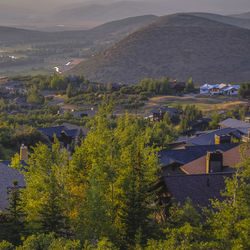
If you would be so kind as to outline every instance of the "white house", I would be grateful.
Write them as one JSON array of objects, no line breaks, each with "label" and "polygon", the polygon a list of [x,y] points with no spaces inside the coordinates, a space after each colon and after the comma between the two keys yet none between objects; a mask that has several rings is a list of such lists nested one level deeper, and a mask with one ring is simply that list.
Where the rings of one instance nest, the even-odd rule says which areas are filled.
[{"label": "white house", "polygon": [[219,84],[215,84],[215,85],[204,84],[204,85],[200,87],[200,94],[218,95],[237,95],[240,87],[240,85],[227,85],[223,83]]}]

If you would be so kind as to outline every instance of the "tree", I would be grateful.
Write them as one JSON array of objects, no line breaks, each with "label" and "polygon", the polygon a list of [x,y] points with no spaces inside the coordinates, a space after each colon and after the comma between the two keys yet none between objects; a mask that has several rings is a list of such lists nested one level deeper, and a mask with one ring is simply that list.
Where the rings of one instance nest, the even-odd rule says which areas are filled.
[{"label": "tree", "polygon": [[189,77],[188,83],[187,81],[186,86],[184,90],[185,93],[190,93],[195,91],[195,88],[192,77],[190,79]]},{"label": "tree", "polygon": [[68,162],[69,154],[65,151],[60,151],[60,143],[55,139],[55,143],[53,144],[51,149],[47,146],[40,143],[35,147],[33,149],[34,152],[30,155],[28,162],[29,167],[29,171],[24,172],[26,184],[26,189],[24,189],[22,196],[24,200],[24,209],[27,214],[27,220],[32,231],[48,233],[53,232],[59,236],[65,234],[67,227],[67,218],[68,212],[66,204],[67,197],[67,182]]},{"label": "tree", "polygon": [[28,93],[27,102],[32,102],[38,104],[43,104],[45,99],[44,98],[42,94],[40,92],[38,88],[34,85],[28,90]]},{"label": "tree", "polygon": [[6,220],[3,224],[4,230],[3,234],[0,238],[3,238],[8,241],[15,245],[19,245],[22,236],[26,234],[25,229],[25,225],[24,218],[25,220],[24,212],[22,206],[22,202],[20,196],[20,188],[18,187],[18,183],[17,181],[13,181],[13,186],[12,188],[8,190],[9,197],[8,200],[10,201],[7,210],[6,216]]},{"label": "tree", "polygon": [[68,84],[66,91],[67,98],[73,97],[72,96],[72,91],[71,84]]},{"label": "tree", "polygon": [[242,160],[236,167],[236,172],[232,179],[228,179],[226,182],[226,188],[224,192],[223,191],[224,200],[221,202],[217,200],[213,200],[213,208],[211,216],[208,221],[208,224],[211,228],[212,235],[211,236],[211,244],[213,248],[223,249],[249,249],[250,245],[249,241],[250,225],[249,211],[250,205],[250,186],[249,182],[250,176],[250,156],[246,154],[248,148],[248,144],[241,146],[241,154]]},{"label": "tree", "polygon": [[212,129],[217,129],[219,125],[220,120],[220,116],[218,111],[216,111],[218,110],[214,111],[212,116],[212,120],[209,124],[209,128]]}]

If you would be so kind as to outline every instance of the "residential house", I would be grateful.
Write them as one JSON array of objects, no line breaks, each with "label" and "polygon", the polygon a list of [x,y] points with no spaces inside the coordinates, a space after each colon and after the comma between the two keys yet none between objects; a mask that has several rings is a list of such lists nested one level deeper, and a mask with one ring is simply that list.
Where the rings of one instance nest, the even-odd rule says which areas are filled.
[{"label": "residential house", "polygon": [[175,108],[167,107],[167,106],[165,107],[158,107],[153,109],[152,113],[153,113],[151,117],[152,117],[154,122],[156,121],[160,121],[163,120],[164,115],[168,112],[169,112],[170,117],[173,121],[176,118],[180,117],[178,116],[183,112]]},{"label": "residential house", "polygon": [[242,139],[242,135],[238,129],[234,128],[223,128],[225,129],[220,129],[211,131],[207,131],[207,133],[205,133],[199,136],[195,136],[185,139],[187,140],[182,143],[185,145],[209,145],[225,143],[231,143],[236,141],[240,141]]},{"label": "residential house", "polygon": [[225,143],[225,144],[206,145],[188,146],[178,149],[166,149],[159,151],[159,163],[162,169],[163,176],[164,175],[172,175],[181,174],[185,173],[180,167],[189,163],[203,156],[206,156],[208,152],[220,150],[223,152],[225,152],[237,146],[238,144],[229,143]]},{"label": "residential house", "polygon": [[249,122],[245,122],[238,120],[230,118],[227,119],[219,123],[220,128],[249,128],[250,130],[250,124]]},{"label": "residential house", "polygon": [[71,129],[65,126],[55,126],[53,127],[41,128],[37,130],[39,131],[44,135],[52,142],[54,141],[54,135],[55,135],[64,147],[68,149],[73,141],[74,140],[76,139],[79,134],[80,130],[78,129]]},{"label": "residential house", "polygon": [[240,85],[233,85],[221,83],[222,84],[209,85],[211,84],[204,84],[204,85],[200,87],[200,94],[218,95],[237,95],[240,87]]},{"label": "residential house", "polygon": [[[220,172],[234,172],[233,166],[234,167],[241,161],[240,148],[241,147],[237,146],[225,151],[220,150],[212,151],[208,151],[207,154],[184,165],[180,167],[183,172],[187,174],[202,174]],[[250,155],[250,149],[249,149],[245,152],[245,156]]]}]

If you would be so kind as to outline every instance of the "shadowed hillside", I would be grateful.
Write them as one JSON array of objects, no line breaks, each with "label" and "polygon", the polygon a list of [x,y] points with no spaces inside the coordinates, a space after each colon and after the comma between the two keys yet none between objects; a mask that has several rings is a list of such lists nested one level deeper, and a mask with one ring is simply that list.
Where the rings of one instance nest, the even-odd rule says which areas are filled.
[{"label": "shadowed hillside", "polygon": [[250,31],[245,29],[189,14],[174,14],[176,15],[165,16],[160,18],[155,22],[123,39],[123,40],[103,53],[88,60],[76,66],[69,74],[85,74],[87,78],[97,81],[106,82],[116,82],[133,83],[138,82],[145,77],[159,78],[165,76],[186,81],[191,75],[196,83],[208,82],[237,81],[246,81],[250,79]]}]

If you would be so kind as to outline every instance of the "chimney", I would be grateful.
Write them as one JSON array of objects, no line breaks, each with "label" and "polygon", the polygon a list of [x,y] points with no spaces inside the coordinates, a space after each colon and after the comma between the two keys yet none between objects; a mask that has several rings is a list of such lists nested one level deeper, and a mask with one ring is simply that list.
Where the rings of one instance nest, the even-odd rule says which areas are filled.
[{"label": "chimney", "polygon": [[22,146],[20,148],[20,160],[24,161],[28,161],[28,148],[26,145],[25,147],[23,143]]},{"label": "chimney", "polygon": [[245,122],[250,123],[250,117],[246,117],[245,120]]},{"label": "chimney", "polygon": [[215,144],[220,144],[231,143],[231,136],[229,135],[219,135],[215,134]]},{"label": "chimney", "polygon": [[214,151],[216,152],[207,152],[206,161],[206,173],[212,173],[221,172],[223,167],[223,156],[222,152],[218,151]]}]

